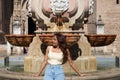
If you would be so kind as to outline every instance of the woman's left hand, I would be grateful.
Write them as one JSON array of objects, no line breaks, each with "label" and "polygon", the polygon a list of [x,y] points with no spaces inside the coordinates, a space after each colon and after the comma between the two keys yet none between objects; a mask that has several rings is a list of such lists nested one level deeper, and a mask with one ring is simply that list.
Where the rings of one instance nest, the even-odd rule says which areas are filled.
[{"label": "woman's left hand", "polygon": [[37,77],[41,75],[38,74],[33,74],[32,77]]},{"label": "woman's left hand", "polygon": [[84,76],[89,76],[89,74],[80,74],[79,76],[83,77]]}]

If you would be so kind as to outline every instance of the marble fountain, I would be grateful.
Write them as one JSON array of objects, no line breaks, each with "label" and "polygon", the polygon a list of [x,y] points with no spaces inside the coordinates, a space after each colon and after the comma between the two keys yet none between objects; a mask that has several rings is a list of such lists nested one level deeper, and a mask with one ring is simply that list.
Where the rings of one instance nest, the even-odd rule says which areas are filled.
[{"label": "marble fountain", "polygon": [[[26,9],[25,5],[26,6],[28,6],[28,14],[30,18],[31,16],[35,21],[36,19],[36,25],[40,24],[39,25],[37,30],[36,30],[34,35],[26,34],[18,34],[20,35],[12,34],[6,35],[7,40],[10,44],[21,47],[28,47],[28,55],[24,57],[24,72],[29,73],[33,73],[38,72],[45,53],[45,50],[48,45],[52,45],[52,43],[51,41],[54,33],[58,33],[58,32],[66,36],[66,40],[70,50],[72,58],[77,66],[81,72],[96,72],[97,70],[97,66],[96,57],[91,54],[91,47],[107,46],[108,45],[115,41],[116,35],[117,34],[86,34],[86,32],[84,30],[84,24],[88,23],[87,22],[88,17],[93,13],[93,9],[94,1],[92,0],[75,0],[77,1],[71,0],[55,0],[57,1],[51,0],[29,0],[27,1],[23,1],[22,3],[23,9]],[[70,67],[68,63],[67,63],[63,65],[65,70],[66,75],[67,74],[74,73],[74,72]],[[44,30],[44,28],[40,26],[44,24],[46,24],[47,30]],[[75,25],[78,27],[76,28],[78,29],[74,30],[73,29]],[[31,78],[27,79],[29,80]],[[45,6],[48,5],[50,6]],[[79,23],[80,25],[77,24]],[[39,4],[39,8],[38,6]]]}]

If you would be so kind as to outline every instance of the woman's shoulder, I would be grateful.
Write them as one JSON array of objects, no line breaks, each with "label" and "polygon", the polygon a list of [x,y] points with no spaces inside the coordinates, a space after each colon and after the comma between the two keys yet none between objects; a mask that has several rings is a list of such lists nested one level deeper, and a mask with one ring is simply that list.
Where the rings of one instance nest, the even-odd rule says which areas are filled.
[{"label": "woman's shoulder", "polygon": [[46,51],[47,54],[50,50],[50,48],[53,46],[47,46]]},{"label": "woman's shoulder", "polygon": [[48,46],[47,49],[48,50],[53,46]]}]

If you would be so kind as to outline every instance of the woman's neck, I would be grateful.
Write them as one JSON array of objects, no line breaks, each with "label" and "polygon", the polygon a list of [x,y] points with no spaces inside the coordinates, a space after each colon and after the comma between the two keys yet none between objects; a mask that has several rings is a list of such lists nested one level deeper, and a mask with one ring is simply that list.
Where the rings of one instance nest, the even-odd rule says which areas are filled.
[{"label": "woman's neck", "polygon": [[53,48],[59,48],[59,46],[53,46]]}]

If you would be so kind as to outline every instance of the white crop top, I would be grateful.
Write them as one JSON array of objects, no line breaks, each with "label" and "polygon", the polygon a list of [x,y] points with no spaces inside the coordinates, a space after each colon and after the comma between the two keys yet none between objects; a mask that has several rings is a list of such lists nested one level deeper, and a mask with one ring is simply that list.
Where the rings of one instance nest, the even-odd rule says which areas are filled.
[{"label": "white crop top", "polygon": [[51,64],[55,65],[60,64],[62,64],[63,60],[63,52],[58,53],[54,52],[52,52],[52,47],[53,49],[52,45],[51,47],[48,54],[48,63]]}]

